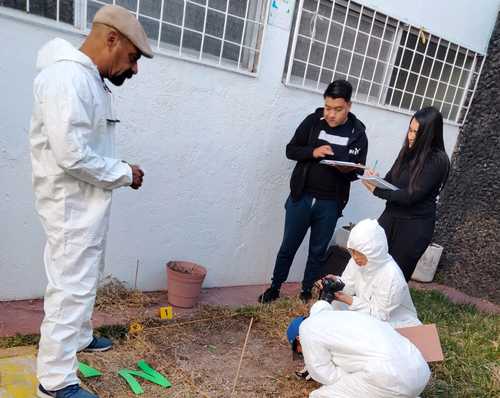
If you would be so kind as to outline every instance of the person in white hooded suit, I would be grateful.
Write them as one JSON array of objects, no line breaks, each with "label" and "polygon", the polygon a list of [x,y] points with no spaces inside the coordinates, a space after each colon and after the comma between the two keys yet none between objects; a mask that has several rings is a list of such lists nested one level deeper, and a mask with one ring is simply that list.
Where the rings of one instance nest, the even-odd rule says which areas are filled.
[{"label": "person in white hooded suit", "polygon": [[430,377],[430,370],[420,351],[411,342],[396,331],[388,324],[366,314],[350,311],[335,311],[327,301],[320,300],[311,307],[309,318],[300,317],[293,319],[287,331],[287,338],[294,352],[303,355],[305,364],[312,378],[323,386],[310,393],[309,398],[416,398],[423,391]]},{"label": "person in white hooded suit", "polygon": [[[345,284],[344,290],[335,294],[336,301],[331,304],[338,310],[344,309],[366,313],[380,320],[389,322],[394,328],[421,325],[411,298],[408,286],[400,269],[388,251],[387,239],[384,231],[376,220],[366,219],[359,222],[352,230],[349,236],[347,246],[352,256],[340,278]],[[335,278],[332,274],[326,277]]]},{"label": "person in white hooded suit", "polygon": [[79,387],[77,350],[105,351],[111,347],[111,340],[93,336],[91,319],[99,276],[103,269],[112,193],[114,189],[127,186],[137,189],[142,185],[143,172],[138,166],[130,165],[116,157],[114,145],[114,127],[118,121],[112,108],[111,93],[104,81],[105,78],[118,86],[138,72],[137,62],[141,55],[153,57],[146,34],[135,17],[122,7],[106,6],[96,13],[92,30],[80,49],[61,39],[54,39],[40,50],[36,66],[40,71],[34,82],[34,105],[30,131],[31,154],[36,208],[47,236],[44,257],[45,268],[48,280],[44,303],[45,316],[42,323],[37,365],[37,376],[40,383],[36,396],[43,398],[95,398],[96,396]]}]

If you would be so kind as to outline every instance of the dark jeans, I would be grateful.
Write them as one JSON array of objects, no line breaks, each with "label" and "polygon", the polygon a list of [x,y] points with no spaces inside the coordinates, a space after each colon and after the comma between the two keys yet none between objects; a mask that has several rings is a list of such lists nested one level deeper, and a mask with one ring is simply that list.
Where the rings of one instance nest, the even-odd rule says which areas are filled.
[{"label": "dark jeans", "polygon": [[410,280],[418,262],[432,240],[435,223],[435,219],[434,215],[426,218],[398,218],[391,215],[392,214],[384,210],[378,221],[385,231],[387,237],[389,253],[390,253],[403,272],[406,281]]},{"label": "dark jeans", "polygon": [[277,256],[272,281],[272,286],[279,289],[286,280],[295,255],[303,240],[309,227],[311,228],[308,257],[301,287],[305,290],[309,290],[320,276],[321,271],[325,261],[325,253],[331,240],[339,215],[339,206],[337,200],[316,200],[309,194],[305,193],[298,201],[293,201],[289,196],[285,205],[286,212],[284,234],[283,240]]}]

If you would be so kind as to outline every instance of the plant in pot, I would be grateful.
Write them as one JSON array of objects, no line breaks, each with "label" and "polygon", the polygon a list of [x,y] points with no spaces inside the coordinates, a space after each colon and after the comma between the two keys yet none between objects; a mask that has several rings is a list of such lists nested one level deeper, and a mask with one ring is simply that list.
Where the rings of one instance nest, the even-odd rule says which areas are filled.
[{"label": "plant in pot", "polygon": [[184,261],[171,261],[166,264],[167,276],[167,280],[168,300],[171,305],[184,308],[191,308],[195,306],[198,300],[202,285],[207,272],[205,268],[195,263]]}]

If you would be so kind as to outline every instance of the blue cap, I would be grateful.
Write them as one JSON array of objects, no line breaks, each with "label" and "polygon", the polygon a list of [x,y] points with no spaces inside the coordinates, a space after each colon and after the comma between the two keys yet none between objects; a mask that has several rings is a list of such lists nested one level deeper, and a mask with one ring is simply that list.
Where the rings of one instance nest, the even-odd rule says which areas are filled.
[{"label": "blue cap", "polygon": [[293,349],[293,345],[295,340],[299,334],[299,330],[300,324],[304,321],[305,317],[304,316],[301,316],[294,318],[290,323],[287,330],[287,338]]}]

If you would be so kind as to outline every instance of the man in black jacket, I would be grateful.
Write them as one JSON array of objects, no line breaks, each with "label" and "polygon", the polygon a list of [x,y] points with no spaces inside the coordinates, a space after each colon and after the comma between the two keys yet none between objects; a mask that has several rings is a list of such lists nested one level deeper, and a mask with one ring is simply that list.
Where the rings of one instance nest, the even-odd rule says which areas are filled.
[{"label": "man in black jacket", "polygon": [[351,84],[344,80],[336,80],[329,85],[324,94],[324,108],[319,108],[304,119],[297,129],[292,139],[286,148],[286,157],[297,162],[292,174],[290,184],[291,192],[285,204],[286,214],[283,240],[277,256],[271,286],[259,298],[259,302],[266,303],[276,300],[279,296],[281,286],[286,280],[295,255],[309,228],[311,228],[308,257],[302,283],[301,299],[306,302],[311,298],[311,290],[315,281],[319,279],[324,260],[324,256],[335,229],[336,223],[348,201],[351,181],[355,180],[362,169],[356,168],[325,165],[320,163],[322,159],[344,161],[365,164],[368,146],[364,124],[356,118],[354,114],[350,113],[352,88]]}]

